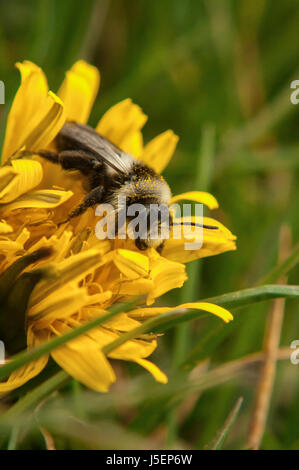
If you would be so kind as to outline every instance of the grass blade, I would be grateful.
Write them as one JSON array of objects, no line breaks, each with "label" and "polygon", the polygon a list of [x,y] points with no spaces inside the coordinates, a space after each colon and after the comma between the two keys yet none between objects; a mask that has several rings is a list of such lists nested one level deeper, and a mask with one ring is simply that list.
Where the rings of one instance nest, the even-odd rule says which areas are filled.
[{"label": "grass blade", "polygon": [[240,411],[243,401],[243,397],[239,397],[233,408],[229,414],[223,426],[218,432],[216,436],[212,441],[211,443],[206,446],[206,449],[215,450],[220,450],[232,427],[235,422],[238,415]]},{"label": "grass blade", "polygon": [[[203,300],[203,302],[210,302],[231,309],[274,298],[284,297],[285,298],[299,297],[299,287],[293,286],[268,285],[255,288],[246,289]],[[196,311],[183,312],[180,310],[161,315],[145,321],[142,325],[130,331],[107,345],[103,348],[103,352],[107,354],[118,347],[125,342],[138,336],[145,333],[152,332],[158,333],[174,326],[179,323],[193,319],[196,319],[204,313]]]},{"label": "grass blade", "polygon": [[42,400],[51,393],[67,383],[71,378],[65,371],[61,370],[33,390],[27,394],[6,412],[1,416],[1,425],[5,424],[12,421],[15,418],[23,413]]},{"label": "grass blade", "polygon": [[97,318],[73,330],[62,336],[53,339],[37,348],[16,355],[14,359],[0,368],[0,379],[7,377],[12,372],[22,366],[32,361],[37,359],[43,355],[50,353],[54,349],[79,336],[85,333],[91,329],[107,321],[119,313],[128,311],[136,304],[136,300],[127,303],[119,305],[111,309],[107,314]]},{"label": "grass blade", "polygon": [[298,297],[299,293],[299,286],[279,285],[269,285],[259,286],[229,293],[214,297],[206,299],[203,301],[216,304],[226,308],[231,309],[241,307],[255,303],[275,298],[279,298],[281,297],[285,298]]},{"label": "grass blade", "polygon": [[[119,313],[128,311],[133,308],[137,301],[135,300],[122,305],[117,306],[110,310],[107,314],[95,319],[64,335],[53,339],[35,349],[19,354],[10,362],[0,368],[0,379],[7,377],[12,372],[22,366],[44,355],[49,353],[54,349],[77,337],[95,327],[100,325]],[[280,297],[289,298],[299,297],[299,287],[295,286],[267,285],[234,292],[203,300],[205,302],[209,302],[229,308],[234,308],[262,301]],[[198,318],[204,314],[200,311],[189,311],[185,312],[180,310],[161,315],[153,318],[146,321],[140,326],[123,335],[103,348],[103,352],[107,354],[127,341],[145,333],[152,332],[160,332],[172,327],[176,324]]]}]

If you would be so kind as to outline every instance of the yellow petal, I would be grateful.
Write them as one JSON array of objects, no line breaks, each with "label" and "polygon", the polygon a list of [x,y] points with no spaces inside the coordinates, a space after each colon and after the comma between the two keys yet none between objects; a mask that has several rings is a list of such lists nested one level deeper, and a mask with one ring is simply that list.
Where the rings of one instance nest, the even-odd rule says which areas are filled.
[{"label": "yellow petal", "polygon": [[116,266],[127,279],[136,279],[139,277],[147,275],[149,270],[149,261],[148,257],[137,252],[123,249],[118,249],[120,250],[115,250],[115,252],[113,260]]},{"label": "yellow petal", "polygon": [[63,103],[55,94],[49,91],[47,96],[42,102],[38,111],[34,116],[26,128],[26,134],[23,139],[21,145],[26,147],[25,148],[29,151],[33,152],[41,149],[45,149],[53,140],[65,122],[65,115]]},{"label": "yellow petal", "polygon": [[147,119],[146,115],[144,114],[139,106],[133,103],[131,99],[127,99],[118,103],[109,109],[100,120],[96,128],[97,131],[123,150],[129,146],[132,138],[144,125]]},{"label": "yellow petal", "polygon": [[154,302],[155,298],[159,297],[165,293],[175,288],[183,287],[182,286],[187,279],[185,267],[183,264],[167,260],[163,257],[160,257],[151,263],[150,277],[153,282],[155,287],[150,292],[147,301],[148,305]]},{"label": "yellow petal", "polygon": [[15,97],[8,115],[5,137],[2,156],[2,164],[17,150],[22,147],[22,143],[26,136],[26,128],[28,124],[32,119],[33,115],[36,114],[48,91],[48,86],[46,78],[41,69],[34,64],[28,61],[24,61],[23,63],[17,63],[16,65],[21,74],[21,83]]},{"label": "yellow petal", "polygon": [[38,303],[39,302],[51,293],[56,291],[60,288],[64,286],[68,289],[67,283],[70,282],[76,283],[83,279],[89,273],[90,273],[104,263],[103,259],[100,252],[94,249],[91,249],[72,256],[58,263],[54,263],[49,266],[49,270],[52,274],[51,278],[41,281],[40,282],[33,291],[30,300],[30,306]]},{"label": "yellow petal", "polygon": [[[138,339],[134,339],[126,342],[120,346],[109,353],[108,356],[115,359],[134,361],[139,358],[147,357],[153,352],[157,345],[157,342],[154,340],[150,341],[146,341]],[[97,345],[101,348],[117,339],[120,335],[118,332],[110,330],[106,328],[98,327],[89,331],[88,334],[95,341]]]},{"label": "yellow petal", "polygon": [[70,70],[66,73],[66,77],[59,90],[58,95],[64,104],[66,113],[66,119],[70,121],[73,120],[84,124],[88,121],[89,115],[99,88],[100,76],[98,69],[82,60],[76,62]]},{"label": "yellow petal", "polygon": [[31,306],[28,313],[29,320],[34,322],[34,326],[38,329],[45,328],[56,320],[68,318],[73,314],[77,312],[91,301],[90,295],[89,297],[85,288],[76,288],[70,285],[66,288],[62,288],[47,296],[42,301]]},{"label": "yellow petal", "polygon": [[[204,242],[203,246],[199,249],[189,250],[191,249],[186,250],[185,247],[186,240],[178,240],[169,239],[165,243],[162,253],[163,257],[173,261],[180,261],[186,263],[198,259],[216,255],[229,251],[233,251],[236,250],[236,245],[234,241],[229,240],[223,241],[215,240],[208,242]],[[187,242],[190,243],[190,240]]]},{"label": "yellow petal", "polygon": [[143,152],[140,157],[140,161],[141,160],[156,171],[157,173],[161,173],[165,168],[168,164],[175,150],[178,140],[178,136],[175,135],[172,130],[168,130],[161,134],[156,137],[147,144],[144,148]]},{"label": "yellow petal", "polygon": [[[29,191],[38,185],[41,181],[43,176],[43,172],[41,164],[37,161],[25,159],[20,159],[16,160],[12,160],[11,165],[0,168],[0,203],[8,203],[16,199],[21,195]],[[8,176],[9,170],[11,170],[11,174],[12,176],[8,183],[4,186]]]},{"label": "yellow petal", "polygon": [[[174,219],[181,224],[181,231],[182,237],[186,235],[186,239],[190,237],[196,238],[197,233],[192,226],[188,225],[183,226],[185,222],[193,222],[198,224],[202,224],[214,227],[210,228],[203,227],[202,230],[204,241],[209,240],[218,240],[224,242],[227,240],[236,240],[236,236],[231,233],[229,229],[228,229],[216,219],[208,217],[183,217],[179,219]],[[173,232],[170,233],[170,238],[172,238]]]},{"label": "yellow petal", "polygon": [[20,149],[24,147],[30,151],[35,151],[46,147],[54,138],[62,126],[65,120],[65,116],[63,108],[63,104],[59,98],[51,92],[48,91],[48,87],[46,79],[41,69],[26,60],[23,64],[16,64],[21,73],[21,84],[16,95],[8,116],[6,132],[2,157],[2,163],[6,163],[7,159]]},{"label": "yellow petal", "polygon": [[40,266],[44,264],[48,264],[49,260],[59,262],[63,260],[67,255],[71,244],[70,241],[73,235],[72,231],[65,230],[58,238],[55,234],[49,238],[45,236],[42,237],[27,250],[28,253],[31,253],[41,248],[48,248],[46,247],[52,248],[52,252],[51,256],[47,258],[40,261],[38,265]]},{"label": "yellow petal", "polygon": [[134,361],[147,370],[152,374],[156,381],[165,384],[169,381],[167,377],[156,365],[149,361],[145,359],[136,359],[138,360]]},{"label": "yellow petal", "polygon": [[[192,227],[185,226],[181,233],[181,238],[177,239],[172,238],[172,233],[170,233],[170,238],[165,241],[162,252],[162,256],[170,260],[185,263],[193,260],[218,254],[236,249],[235,241],[236,237],[222,224],[218,221],[212,218],[206,217],[200,218],[191,217],[180,219],[180,221],[191,221],[218,227],[218,229],[208,229],[204,228],[202,232],[202,240],[198,240],[203,243],[199,249],[196,245],[196,232],[194,232]],[[190,247],[190,242],[194,242],[194,248]]]},{"label": "yellow petal", "polygon": [[140,131],[136,131],[135,133],[122,144],[122,150],[126,152],[133,156],[137,159],[140,157],[143,151],[143,137],[141,132]]},{"label": "yellow petal", "polygon": [[19,243],[8,239],[4,240],[0,240],[0,250],[2,254],[10,254],[10,256],[12,256],[17,252],[22,250],[23,248],[23,246]]},{"label": "yellow petal", "polygon": [[26,229],[28,228],[24,228],[21,232],[16,239],[16,242],[22,244],[20,245],[24,245],[26,242],[30,237],[30,232]]},{"label": "yellow petal", "polygon": [[182,194],[172,197],[170,204],[172,204],[182,200],[189,200],[203,204],[207,205],[208,208],[212,210],[218,208],[218,203],[216,199],[210,194],[206,192],[198,191],[193,191],[189,192],[183,193]]},{"label": "yellow petal", "polygon": [[226,309],[220,306],[206,302],[190,302],[192,303],[187,303],[179,305],[177,308],[197,309],[206,311],[215,315],[222,319],[223,321],[227,323],[233,320],[233,315]]},{"label": "yellow petal", "polygon": [[73,195],[72,191],[68,191],[52,190],[41,190],[27,193],[21,196],[15,201],[5,206],[4,211],[6,213],[13,210],[20,209],[29,208],[50,209],[54,208],[62,204],[69,199]]},{"label": "yellow petal", "polygon": [[11,165],[6,165],[0,168],[0,191],[1,197],[5,198],[6,192],[7,192],[7,188],[12,184],[17,175],[17,173]]},{"label": "yellow petal", "polygon": [[[11,240],[7,237],[3,237],[3,239],[0,239],[0,251],[8,254],[9,253],[11,257],[12,256],[16,254],[16,252],[18,252],[24,250],[24,245],[29,238],[30,237],[30,233],[25,227],[20,233],[17,238],[13,241]],[[10,259],[10,263],[13,262],[13,259]]]},{"label": "yellow petal", "polygon": [[[216,230],[204,229],[204,235],[206,236],[210,235],[216,237],[220,235],[222,238],[223,234],[227,239],[234,240],[236,240],[236,236],[226,227],[220,222],[217,220],[213,218],[209,217],[203,217],[202,219],[202,223],[207,225],[216,226],[217,226],[219,230]],[[196,218],[193,219],[196,221]]]},{"label": "yellow petal", "polygon": [[[86,288],[73,286],[75,285],[71,283],[63,286],[51,293],[40,302],[31,306],[28,313],[28,317],[30,321],[34,325],[35,331],[49,327],[55,320],[70,320],[73,315],[81,311],[81,309],[86,308],[91,304],[97,304],[104,301],[109,300],[109,293],[90,295],[89,296]],[[106,313],[104,310],[102,314]]]},{"label": "yellow petal", "polygon": [[148,357],[155,350],[157,346],[157,342],[154,340],[150,342],[136,339],[134,340],[128,341],[108,354],[109,357],[116,359],[131,361],[136,361],[136,359],[141,358]]},{"label": "yellow petal", "polygon": [[131,318],[130,318],[128,314],[119,314],[110,320],[104,323],[105,327],[107,327],[113,330],[117,330],[123,332],[127,332],[140,326],[140,322]]},{"label": "yellow petal", "polygon": [[1,221],[0,224],[0,233],[1,235],[13,232],[13,227],[12,227],[4,221]]},{"label": "yellow petal", "polygon": [[[41,68],[34,63],[25,59],[23,62],[18,62],[15,64],[16,68],[20,71],[21,75],[21,84],[29,77],[34,73],[37,75],[34,77],[35,81],[36,88],[35,92],[39,93],[43,93],[48,91],[48,85],[46,77]],[[24,92],[30,93],[30,90],[25,89]]]},{"label": "yellow petal", "polygon": [[117,283],[113,289],[113,292],[118,295],[133,296],[139,296],[147,294],[152,291],[156,287],[153,281],[149,279],[139,278],[141,279],[135,279],[133,283],[131,280],[119,283]]},{"label": "yellow petal", "polygon": [[38,359],[29,363],[29,364],[23,366],[15,371],[9,376],[8,380],[4,382],[0,382],[0,393],[6,393],[17,388],[21,386],[37,375],[43,370],[46,365],[48,361],[48,356],[43,356]]},{"label": "yellow petal", "polygon": [[116,379],[114,372],[109,362],[105,356],[100,350],[95,342],[89,337],[83,335],[54,350],[51,354],[54,360],[66,371],[77,380],[93,390],[101,392],[107,392],[110,386]]},{"label": "yellow petal", "polygon": [[232,314],[224,308],[217,305],[205,302],[191,302],[178,305],[174,307],[156,307],[138,308],[130,311],[130,316],[134,318],[141,319],[145,319],[177,310],[182,309],[188,309],[201,310],[206,311],[215,315],[222,319],[226,323],[232,320],[233,318]]},{"label": "yellow petal", "polygon": [[[90,295],[89,296],[89,304],[96,304],[100,306],[105,304],[106,305],[108,301],[112,298],[112,294],[113,295],[111,291],[107,291],[96,294]],[[99,284],[96,284],[97,288],[99,288]],[[99,308],[98,306],[97,309]]]}]

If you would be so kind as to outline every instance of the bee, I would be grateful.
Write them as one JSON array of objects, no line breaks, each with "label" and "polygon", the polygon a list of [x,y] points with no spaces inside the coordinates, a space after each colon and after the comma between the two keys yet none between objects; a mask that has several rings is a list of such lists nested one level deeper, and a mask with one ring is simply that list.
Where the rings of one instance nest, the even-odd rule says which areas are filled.
[{"label": "bee", "polygon": [[[84,125],[77,122],[66,122],[55,139],[56,152],[46,150],[38,152],[39,155],[53,163],[60,164],[64,170],[78,170],[86,179],[87,194],[79,205],[75,207],[63,223],[82,214],[90,207],[100,204],[111,204],[117,214],[120,209],[118,202],[120,196],[125,197],[128,205],[141,204],[146,212],[147,221],[151,220],[152,207],[163,206],[169,207],[171,196],[171,191],[165,179],[144,163],[135,159],[132,155],[123,151],[88,125]],[[151,237],[150,226],[148,222],[146,233],[135,237],[135,244],[138,249],[143,250],[153,246],[160,251],[163,246],[164,239],[162,235],[164,226],[180,225],[174,222],[169,210],[166,217],[158,216],[159,237]],[[194,225],[210,229],[218,229],[216,226],[197,224],[193,222],[185,222],[186,225]],[[127,216],[127,220],[131,218]]]}]

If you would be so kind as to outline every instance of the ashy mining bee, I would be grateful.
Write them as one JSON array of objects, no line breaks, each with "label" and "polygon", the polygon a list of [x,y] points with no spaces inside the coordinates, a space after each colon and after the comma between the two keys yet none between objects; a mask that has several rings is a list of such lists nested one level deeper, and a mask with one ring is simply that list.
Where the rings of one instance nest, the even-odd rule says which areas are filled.
[{"label": "ashy mining bee", "polygon": [[[144,207],[148,221],[152,220],[151,215],[152,208],[162,205],[168,207],[171,196],[171,191],[166,181],[151,168],[122,150],[90,127],[76,122],[67,122],[62,128],[55,139],[57,152],[41,151],[39,155],[54,163],[60,164],[64,170],[78,170],[86,177],[88,192],[82,201],[69,215],[67,221],[82,214],[90,207],[103,203],[112,205],[116,214],[121,210],[118,206],[119,196],[125,197],[128,207],[133,204],[140,204]],[[159,234],[158,238],[150,238],[150,224],[147,224],[146,233],[135,238],[135,243],[138,249],[142,250],[152,247],[160,248],[163,243],[163,224],[170,226],[175,225],[169,210],[166,218],[158,217]],[[195,225],[211,229],[217,229],[218,227],[187,222],[186,225]]]}]

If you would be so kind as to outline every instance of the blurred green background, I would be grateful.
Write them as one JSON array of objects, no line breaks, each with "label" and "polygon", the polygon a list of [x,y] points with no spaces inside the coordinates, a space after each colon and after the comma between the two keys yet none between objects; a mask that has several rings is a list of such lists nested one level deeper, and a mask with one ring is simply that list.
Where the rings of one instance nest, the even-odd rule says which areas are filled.
[{"label": "blurred green background", "polygon": [[[190,280],[183,289],[174,291],[159,302],[172,306],[177,302],[209,297],[255,285],[276,264],[281,225],[289,225],[293,246],[298,239],[299,106],[290,103],[290,81],[299,79],[298,4],[292,0],[186,0],[182,1],[68,0],[0,0],[0,78],[6,85],[6,106],[0,106],[0,130],[3,139],[5,116],[20,81],[14,62],[26,59],[36,62],[47,74],[51,90],[58,88],[67,69],[78,59],[84,58],[101,70],[101,88],[89,122],[94,125],[105,110],[119,100],[130,97],[141,106],[149,118],[144,130],[145,142],[169,127],[180,136],[178,149],[165,174],[174,193],[197,189],[208,190],[218,199],[221,208],[212,213],[238,236],[238,250],[192,263],[188,266]],[[76,383],[50,400],[51,420],[47,422],[58,448],[146,448],[159,447],[204,448],[223,424],[238,397],[245,397],[242,409],[224,448],[243,448],[248,427],[258,375],[258,365],[210,386],[182,397],[176,392],[171,403],[163,398],[163,385],[156,384],[137,367],[122,364],[118,366],[120,379],[109,398],[87,391]],[[194,349],[198,349],[197,360],[210,358],[210,366],[216,366],[261,350],[269,301],[235,312],[235,320],[228,326],[213,318],[168,331],[152,359],[177,382],[185,378],[180,366]],[[279,363],[268,423],[262,445],[263,449],[299,449],[299,367],[286,360]],[[298,303],[287,301],[281,344],[286,347],[299,336]],[[23,437],[20,447],[37,449],[45,447],[41,432],[35,427]],[[68,406],[84,427],[76,433],[73,426],[60,427]],[[289,275],[288,284],[298,284],[298,271],[295,267]],[[117,399],[122,396],[133,400],[127,403]]]}]

